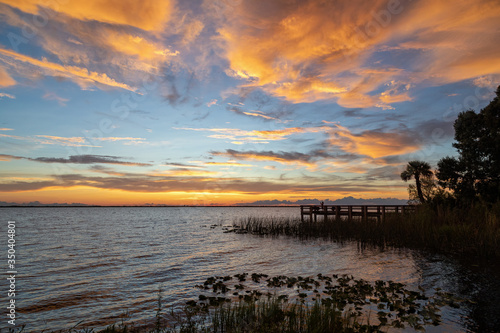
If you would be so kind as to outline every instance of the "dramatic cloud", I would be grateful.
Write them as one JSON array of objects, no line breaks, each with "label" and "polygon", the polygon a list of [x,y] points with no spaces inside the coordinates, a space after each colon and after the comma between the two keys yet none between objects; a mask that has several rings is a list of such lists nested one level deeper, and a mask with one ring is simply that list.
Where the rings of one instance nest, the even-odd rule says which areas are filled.
[{"label": "dramatic cloud", "polygon": [[438,83],[450,83],[494,73],[500,74],[500,45],[496,42],[498,38],[500,7],[498,1],[490,0],[458,1],[451,6],[449,2],[443,0],[439,1],[425,0],[410,8],[407,13],[403,12],[405,19],[400,21],[394,30],[393,34],[398,36],[399,42],[397,47],[402,50],[402,54],[409,55],[408,59],[414,67],[415,73],[419,79],[425,80],[429,79]]},{"label": "dramatic cloud", "polygon": [[[270,94],[294,103],[332,100],[345,107],[369,107],[392,108],[394,104],[412,100],[411,88],[419,84],[456,82],[485,75],[500,74],[500,47],[496,41],[500,8],[496,0],[476,0],[456,2],[451,6],[446,0],[398,1],[377,0],[367,3],[361,0],[324,2],[319,0],[296,1],[280,0],[271,2],[260,0],[227,1],[214,3],[207,1],[203,4],[147,1],[139,5],[131,1],[93,0],[81,3],[59,5],[55,2],[40,4],[35,1],[15,1],[3,0],[7,22],[13,26],[35,28],[43,41],[40,46],[60,60],[61,64],[8,54],[15,61],[26,62],[41,69],[44,75],[61,76],[74,80],[85,89],[96,83],[135,91],[138,84],[137,74],[159,74],[163,65],[171,65],[174,57],[176,65],[187,68],[193,73],[206,73],[214,65],[222,66],[225,59],[229,64],[225,74],[242,80],[241,88],[260,88]],[[246,115],[269,120],[279,119],[272,115],[246,110]],[[36,17],[47,26],[42,29],[32,24]],[[99,62],[114,66],[103,71],[97,69]],[[182,100],[182,96],[174,90],[168,99]],[[393,60],[389,65],[383,56],[392,51]],[[8,66],[15,68],[11,58]],[[10,8],[22,10],[22,15]]]},{"label": "dramatic cloud", "polygon": [[2,0],[1,2],[10,6],[15,7],[25,12],[38,15],[45,19],[58,14],[63,14],[79,20],[94,21],[123,25],[128,25],[146,30],[159,30],[164,27],[172,12],[173,8],[172,2],[168,0],[163,1],[147,0],[139,2],[132,0],[92,0],[69,2],[60,5],[58,1],[49,1],[41,3],[35,0],[25,0],[21,1],[11,0]]},{"label": "dramatic cloud", "polygon": [[500,8],[499,0],[370,0],[234,0],[165,1],[103,0],[68,1],[0,0],[0,27],[3,38],[0,47],[0,90],[2,165],[7,167],[0,185],[8,192],[50,189],[50,193],[22,193],[17,198],[60,195],[87,200],[111,201],[105,190],[129,191],[118,195],[130,202],[152,197],[189,203],[208,192],[225,202],[252,201],[245,194],[264,194],[263,199],[286,199],[309,196],[311,191],[336,197],[363,192],[364,197],[396,191],[399,198],[407,195],[399,175],[408,159],[424,159],[434,166],[440,157],[453,154],[453,121],[458,113],[469,108],[478,111],[489,102],[500,81],[500,44],[498,40]]},{"label": "dramatic cloud", "polygon": [[[115,87],[135,91],[147,81],[158,78],[164,66],[168,66],[179,55],[179,51],[166,44],[161,35],[165,29],[174,34],[172,27],[168,26],[175,6],[170,1],[149,1],[139,4],[127,1],[118,3],[113,0],[96,0],[85,4],[81,3],[58,5],[56,1],[44,4],[29,1],[25,3],[7,1],[8,6],[0,3],[0,11],[7,24],[22,29],[23,34],[9,34],[8,38],[10,42],[0,54],[0,64],[3,60],[6,69],[20,77],[35,80],[45,76],[51,76],[72,80],[84,89]],[[31,48],[44,50],[36,56],[25,55],[27,42],[32,43]],[[35,32],[36,38],[25,39],[24,31]],[[12,49],[7,51],[9,45]]]},{"label": "dramatic cloud", "polygon": [[[343,107],[375,107],[390,108],[392,104],[412,100],[409,90],[412,85],[428,80],[441,83],[449,83],[493,73],[500,74],[500,44],[496,43],[500,10],[497,0],[484,0],[455,2],[451,7],[448,1],[372,1],[368,3],[362,0],[325,2],[317,0],[303,1],[275,1],[243,0],[227,8],[227,21],[219,30],[231,68],[230,74],[246,81],[245,86],[260,87],[270,93],[293,102],[311,102],[327,99],[334,99]],[[387,65],[382,57],[389,49],[393,50],[393,62],[406,68]]]}]

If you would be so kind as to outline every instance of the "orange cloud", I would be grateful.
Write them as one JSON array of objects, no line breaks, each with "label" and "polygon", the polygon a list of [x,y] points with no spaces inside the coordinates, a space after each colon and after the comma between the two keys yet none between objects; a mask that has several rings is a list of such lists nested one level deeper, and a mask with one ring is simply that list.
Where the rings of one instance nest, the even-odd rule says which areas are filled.
[{"label": "orange cloud", "polygon": [[327,4],[319,1],[310,1],[291,4],[284,1],[278,1],[271,3],[260,1],[242,1],[240,6],[232,9],[231,17],[226,25],[219,30],[226,47],[226,55],[230,63],[232,74],[248,81],[246,85],[259,86],[273,94],[294,102],[311,102],[323,99],[337,99],[353,90],[364,78],[356,74],[345,76],[341,79],[337,77],[339,73],[353,71],[361,66],[363,60],[373,51],[369,48],[382,39],[389,31],[384,31],[371,38],[365,38],[359,31],[364,24],[373,20],[371,12],[387,6],[386,1],[374,1],[369,3],[358,1],[352,1],[341,4],[332,2]]},{"label": "orange cloud", "polygon": [[16,81],[7,73],[3,67],[0,67],[0,87],[6,87],[11,86],[16,84]]},{"label": "orange cloud", "polygon": [[8,50],[0,48],[0,54],[15,62],[20,62],[34,66],[42,71],[47,75],[61,77],[65,77],[71,79],[76,83],[83,88],[98,84],[110,87],[119,88],[135,92],[136,89],[124,83],[120,83],[109,77],[106,74],[90,71],[85,68],[74,66],[67,66],[54,63],[47,61],[46,59],[40,60]]},{"label": "orange cloud", "polygon": [[[450,3],[444,0],[426,0],[414,2],[372,1],[368,2],[359,0],[326,2],[315,0],[297,2],[275,1],[242,0],[228,9],[226,22],[219,30],[226,56],[230,64],[229,74],[244,80],[243,87],[259,87],[271,94],[296,103],[330,99],[345,107],[373,107],[392,108],[391,104],[412,100],[407,87],[427,81],[441,83],[451,83],[489,74],[500,74],[500,46],[497,32],[500,27],[500,3],[495,0],[473,0]],[[401,68],[389,68],[381,61],[384,51],[393,50],[392,55],[401,61]],[[401,88],[394,89],[392,82],[398,82]]]},{"label": "orange cloud", "polygon": [[158,44],[153,43],[145,39],[144,37],[136,36],[130,34],[113,31],[109,31],[106,37],[106,42],[117,51],[129,55],[136,56],[140,59],[145,60],[151,60],[166,61],[168,57],[179,55],[179,51],[173,51]]},{"label": "orange cloud", "polygon": [[[51,59],[57,58],[61,65],[87,68],[89,72],[97,72],[125,83],[129,86],[141,84],[143,79],[159,72],[162,65],[169,64],[173,62],[180,63],[179,52],[171,47],[163,45],[161,36],[155,31],[145,31],[132,27],[113,25],[96,21],[81,21],[73,17],[51,13],[50,17],[43,29],[25,13],[18,11],[6,6],[2,6],[7,24],[21,28],[28,31],[36,31],[37,36],[36,40],[45,51],[51,55]],[[10,64],[13,70],[18,72],[17,75],[33,78],[33,70],[28,70],[14,64]]]},{"label": "orange cloud", "polygon": [[437,1],[425,0],[412,7],[405,20],[399,22],[394,30],[394,34],[413,37],[402,41],[397,47],[404,50],[421,50],[421,56],[416,64],[416,72],[420,74],[420,79],[429,79],[441,83],[455,82],[488,74],[500,74],[500,46],[498,42],[498,35],[500,11],[500,2],[493,0],[471,1],[461,1],[451,4],[446,1]]},{"label": "orange cloud", "polygon": [[419,150],[421,146],[410,133],[396,132],[390,133],[374,131],[365,131],[360,134],[353,134],[346,128],[336,124],[337,130],[331,132],[330,141],[332,145],[337,146],[345,152],[367,156],[375,159],[386,156],[405,154]]},{"label": "orange cloud", "polygon": [[287,137],[295,134],[308,133],[324,132],[329,130],[329,127],[316,127],[308,128],[295,127],[291,128],[287,128],[279,130],[263,130],[261,131],[257,130],[249,131],[237,129],[225,128],[215,128],[211,129],[207,128],[174,128],[185,130],[200,131],[215,132],[219,134],[209,135],[212,138],[233,140],[237,140],[232,143],[239,144],[246,141],[265,143],[269,141],[274,141],[285,140]]},{"label": "orange cloud", "polygon": [[28,13],[40,15],[48,15],[44,7],[54,11],[80,20],[89,21],[96,21],[114,24],[124,25],[128,25],[145,30],[161,30],[171,15],[174,7],[172,1],[167,0],[163,1],[150,0],[146,0],[138,2],[133,0],[97,0],[75,1],[65,1],[62,6],[56,1],[47,1],[42,3],[36,0],[1,0],[1,2]]},{"label": "orange cloud", "polygon": [[[51,62],[64,66],[66,70],[84,68],[89,73],[70,76],[84,89],[88,89],[92,81],[107,81],[100,83],[109,86],[120,84],[124,89],[140,87],[145,83],[162,77],[162,69],[168,66],[179,70],[187,67],[185,59],[193,60],[196,56],[196,64],[191,63],[189,70],[193,73],[199,73],[214,65],[201,60],[200,54],[207,48],[199,42],[199,37],[205,26],[202,18],[204,14],[194,14],[190,7],[199,6],[199,3],[187,3],[179,8],[174,0],[159,1],[149,0],[139,3],[135,1],[94,0],[61,4],[56,1],[38,2],[30,0],[21,2],[6,0],[0,0],[0,4],[6,24],[18,28],[20,32],[33,31],[35,36],[28,41],[47,53]],[[54,75],[68,78],[66,74],[51,73],[45,68],[41,71],[23,63],[10,59],[6,62],[6,69],[17,76],[35,80],[44,75]],[[12,44],[14,51],[31,56],[21,35],[20,45]],[[79,77],[94,73],[99,74],[99,78],[92,77],[90,82]],[[113,82],[109,82],[106,78],[112,78]],[[31,14],[41,15],[33,18]],[[2,1],[10,6],[3,5]],[[212,52],[207,49],[207,54]]]}]

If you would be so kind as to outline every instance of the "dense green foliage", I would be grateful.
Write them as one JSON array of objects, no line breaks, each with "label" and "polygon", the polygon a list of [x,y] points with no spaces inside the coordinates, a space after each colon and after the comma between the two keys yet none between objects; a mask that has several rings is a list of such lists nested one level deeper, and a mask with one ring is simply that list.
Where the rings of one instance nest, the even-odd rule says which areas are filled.
[{"label": "dense green foliage", "polygon": [[462,204],[470,204],[478,200],[489,203],[497,202],[500,198],[500,85],[496,92],[496,97],[483,109],[478,113],[472,110],[460,113],[454,124],[456,142],[453,145],[459,153],[459,157],[445,157],[439,161],[436,175],[441,186],[452,191],[458,202]]}]

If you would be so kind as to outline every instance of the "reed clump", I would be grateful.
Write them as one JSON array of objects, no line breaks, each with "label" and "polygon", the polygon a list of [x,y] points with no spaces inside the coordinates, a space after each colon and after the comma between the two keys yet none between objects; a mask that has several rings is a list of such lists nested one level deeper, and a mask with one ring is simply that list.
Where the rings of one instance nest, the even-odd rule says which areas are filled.
[{"label": "reed clump", "polygon": [[320,216],[316,222],[307,221],[303,222],[298,218],[249,217],[236,222],[233,230],[255,234],[276,236],[281,235],[295,236],[303,238],[316,237],[321,237],[339,241],[353,240],[363,244],[415,248],[447,253],[469,254],[489,258],[500,257],[500,204],[492,207],[475,207],[467,209],[422,206],[415,212],[407,214],[387,214],[383,220],[372,219],[364,220],[358,217],[350,219],[344,217],[336,218],[330,215],[326,220]]}]

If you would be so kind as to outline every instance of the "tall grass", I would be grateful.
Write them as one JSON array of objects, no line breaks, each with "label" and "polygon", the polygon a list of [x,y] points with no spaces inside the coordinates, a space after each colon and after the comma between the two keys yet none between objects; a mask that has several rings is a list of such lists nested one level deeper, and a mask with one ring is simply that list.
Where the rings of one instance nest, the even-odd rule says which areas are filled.
[{"label": "tall grass", "polygon": [[426,249],[441,252],[477,255],[488,258],[500,256],[500,204],[493,207],[476,207],[465,210],[440,207],[434,208],[423,206],[414,213],[406,214],[386,214],[385,219],[379,221],[375,219],[363,220],[359,218],[348,219],[344,217],[338,219],[332,217],[325,220],[320,215],[317,222],[301,222],[299,218],[248,217],[235,223],[235,230],[239,232],[245,232],[264,235],[283,235],[296,236],[304,238],[313,237],[325,237],[336,241],[354,240],[364,244],[368,244]]}]

